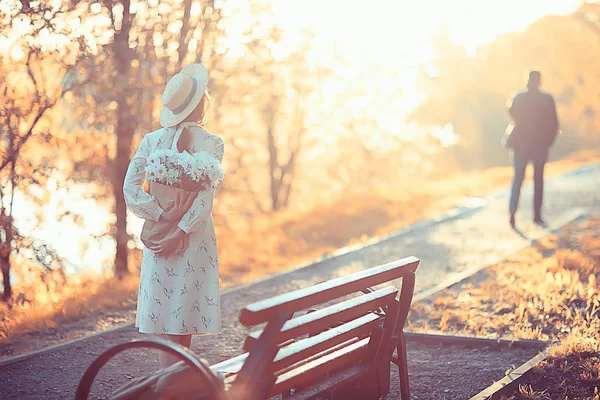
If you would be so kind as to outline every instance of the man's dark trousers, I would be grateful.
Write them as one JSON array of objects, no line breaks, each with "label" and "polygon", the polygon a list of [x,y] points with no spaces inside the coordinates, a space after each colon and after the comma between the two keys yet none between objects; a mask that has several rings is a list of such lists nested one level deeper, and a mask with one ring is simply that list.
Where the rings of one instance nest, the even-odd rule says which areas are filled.
[{"label": "man's dark trousers", "polygon": [[543,198],[544,170],[548,155],[548,147],[541,146],[535,148],[529,147],[519,148],[512,151],[514,174],[512,185],[510,204],[510,213],[514,214],[518,207],[519,197],[527,166],[529,162],[533,162],[534,172],[534,215],[536,219],[541,219],[541,210]]}]

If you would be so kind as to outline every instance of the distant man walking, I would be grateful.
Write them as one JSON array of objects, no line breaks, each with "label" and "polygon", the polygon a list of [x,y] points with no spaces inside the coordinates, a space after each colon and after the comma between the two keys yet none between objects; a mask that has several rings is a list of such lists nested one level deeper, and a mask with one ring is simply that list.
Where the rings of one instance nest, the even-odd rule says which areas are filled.
[{"label": "distant man walking", "polygon": [[547,160],[549,147],[553,144],[558,132],[558,121],[554,99],[551,95],[540,91],[541,75],[539,71],[531,70],[528,75],[527,89],[516,95],[509,106],[509,112],[514,122],[514,128],[505,145],[512,149],[514,173],[510,202],[510,226],[515,227],[515,214],[517,210],[523,180],[528,163],[532,161],[534,168],[534,222],[544,224],[541,213],[543,194],[544,166]]}]

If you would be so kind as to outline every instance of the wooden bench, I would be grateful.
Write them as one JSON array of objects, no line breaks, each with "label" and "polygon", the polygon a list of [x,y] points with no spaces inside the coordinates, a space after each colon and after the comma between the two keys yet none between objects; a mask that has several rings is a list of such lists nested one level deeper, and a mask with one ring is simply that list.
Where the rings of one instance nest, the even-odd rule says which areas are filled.
[{"label": "wooden bench", "polygon": [[[267,324],[263,328],[250,333],[242,346],[246,353],[211,366],[210,371],[223,375],[229,399],[266,399],[279,394],[288,399],[311,399],[326,396],[331,399],[378,399],[386,396],[390,387],[390,363],[398,365],[401,400],[410,400],[405,340],[403,330],[414,292],[415,272],[420,261],[412,256],[404,259],[328,281],[251,304],[241,311],[239,320],[245,327],[254,328]],[[77,399],[85,399],[95,375],[106,360],[101,355],[82,378]],[[402,278],[401,290],[388,283]],[[186,360],[187,365],[193,366],[193,360]]]}]

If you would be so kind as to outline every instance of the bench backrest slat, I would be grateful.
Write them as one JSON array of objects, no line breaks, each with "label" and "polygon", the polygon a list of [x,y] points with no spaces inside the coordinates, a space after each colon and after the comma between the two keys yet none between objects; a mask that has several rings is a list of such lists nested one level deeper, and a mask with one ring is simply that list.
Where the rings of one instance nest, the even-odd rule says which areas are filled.
[{"label": "bench backrest slat", "polygon": [[[282,343],[288,340],[304,335],[319,332],[331,327],[332,321],[348,321],[385,306],[391,302],[389,301],[397,296],[398,290],[394,287],[389,286],[356,298],[352,298],[347,300],[307,314],[296,317],[286,322],[281,331],[277,337],[277,342]],[[244,350],[248,351],[262,333],[262,329],[249,334],[244,344]]]},{"label": "bench backrest slat", "polygon": [[403,259],[355,273],[345,277],[336,278],[319,284],[254,303],[246,307],[241,311],[239,320],[243,325],[250,327],[266,322],[272,318],[275,312],[279,311],[289,313],[293,313],[361,290],[400,278],[408,274],[414,274],[419,263],[418,259],[414,257],[408,257]]}]

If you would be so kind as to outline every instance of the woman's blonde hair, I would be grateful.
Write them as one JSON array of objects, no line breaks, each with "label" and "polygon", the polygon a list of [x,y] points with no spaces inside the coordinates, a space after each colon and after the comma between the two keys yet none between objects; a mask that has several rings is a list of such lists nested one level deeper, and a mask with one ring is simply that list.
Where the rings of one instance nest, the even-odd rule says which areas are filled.
[{"label": "woman's blonde hair", "polygon": [[200,125],[204,125],[207,120],[209,119],[210,113],[214,107],[212,98],[209,93],[207,88],[206,89],[197,107],[185,118],[183,122],[196,122]]}]

